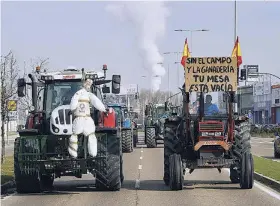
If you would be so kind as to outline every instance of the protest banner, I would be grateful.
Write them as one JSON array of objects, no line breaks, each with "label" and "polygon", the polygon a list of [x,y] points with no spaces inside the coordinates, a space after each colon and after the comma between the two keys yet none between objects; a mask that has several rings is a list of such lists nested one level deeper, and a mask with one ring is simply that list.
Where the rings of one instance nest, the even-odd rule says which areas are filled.
[{"label": "protest banner", "polygon": [[236,57],[192,57],[186,59],[185,70],[185,88],[186,92],[201,92],[205,93],[212,92],[220,92],[237,91],[237,80],[238,76],[237,59]]}]

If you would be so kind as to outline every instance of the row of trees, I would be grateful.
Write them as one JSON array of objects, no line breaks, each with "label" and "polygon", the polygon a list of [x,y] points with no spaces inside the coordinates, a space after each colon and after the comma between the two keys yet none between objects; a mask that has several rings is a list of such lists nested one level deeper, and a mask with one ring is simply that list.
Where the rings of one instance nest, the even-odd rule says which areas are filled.
[{"label": "row of trees", "polygon": [[[31,103],[30,98],[30,92],[27,92],[26,97],[18,99],[17,92],[17,79],[20,78],[20,71],[22,71],[22,67],[21,69],[14,54],[11,50],[9,53],[1,57],[1,63],[0,84],[1,118],[1,140],[2,144],[1,157],[1,164],[4,160],[5,154],[5,147],[6,143],[5,140],[5,136],[6,132],[8,132],[5,128],[6,123],[8,123],[8,115],[7,100],[18,100],[18,107],[17,109],[19,117],[24,120],[26,118],[25,111],[29,108]],[[35,72],[36,66],[39,66],[45,70],[48,63],[48,59],[37,58],[35,59],[31,59],[29,65],[29,72],[31,67],[31,72]],[[23,76],[27,78],[26,68],[24,68]]]}]

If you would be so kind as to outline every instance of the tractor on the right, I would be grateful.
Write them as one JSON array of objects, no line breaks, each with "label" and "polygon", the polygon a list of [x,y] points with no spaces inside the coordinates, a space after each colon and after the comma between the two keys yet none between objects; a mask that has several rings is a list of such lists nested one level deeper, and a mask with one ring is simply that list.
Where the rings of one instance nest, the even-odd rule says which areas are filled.
[{"label": "tractor on the right", "polygon": [[[246,70],[241,69],[240,75],[236,57],[194,57],[186,59],[185,70],[185,84],[180,89],[183,96],[183,107],[180,115],[171,115],[165,120],[164,143],[164,183],[169,186],[171,190],[183,190],[184,176],[187,170],[191,174],[195,169],[212,168],[216,168],[220,173],[222,168],[228,168],[230,175],[230,179],[232,183],[239,183],[242,189],[252,189],[254,181],[254,167],[253,158],[251,153],[250,134],[250,126],[249,119],[245,116],[239,115],[233,110],[236,102],[236,93],[239,80],[246,78]],[[219,95],[219,102],[211,102],[216,96],[217,100]],[[168,110],[168,102],[165,102],[165,109]],[[191,98],[195,99],[194,103]]]}]

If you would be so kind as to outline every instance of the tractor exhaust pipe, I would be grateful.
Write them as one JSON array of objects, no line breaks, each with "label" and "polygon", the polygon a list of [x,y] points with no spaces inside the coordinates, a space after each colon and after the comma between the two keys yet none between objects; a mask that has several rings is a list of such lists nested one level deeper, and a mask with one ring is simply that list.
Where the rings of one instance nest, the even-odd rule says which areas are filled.
[{"label": "tractor exhaust pipe", "polygon": [[36,112],[37,110],[37,87],[36,80],[34,75],[30,73],[29,75],[28,73],[28,77],[31,79],[32,95],[32,104],[34,107]]}]

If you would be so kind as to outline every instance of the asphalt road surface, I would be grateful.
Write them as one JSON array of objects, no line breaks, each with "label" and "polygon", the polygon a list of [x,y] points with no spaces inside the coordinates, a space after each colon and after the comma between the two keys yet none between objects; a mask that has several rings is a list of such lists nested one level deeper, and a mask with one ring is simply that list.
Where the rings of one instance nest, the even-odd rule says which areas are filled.
[{"label": "asphalt road surface", "polygon": [[274,160],[280,162],[280,161],[279,157],[278,159],[274,158],[274,143],[272,138],[266,138],[252,137],[251,142],[252,150],[252,154],[266,158]]},{"label": "asphalt road surface", "polygon": [[[94,180],[90,175],[86,175],[81,179],[68,177],[64,177],[55,181],[55,191],[49,193],[26,195],[13,194],[3,198],[1,202],[3,206],[34,206],[43,205],[62,206],[87,206],[91,205],[96,206],[156,206],[160,205],[169,206],[192,206],[207,206],[211,205],[220,206],[244,206],[280,206],[280,194],[256,182],[253,189],[249,190],[241,190],[238,184],[231,184],[229,180],[229,175],[228,170],[224,169],[221,174],[215,169],[196,170],[191,174],[185,174],[184,190],[180,191],[170,191],[168,187],[164,185],[163,178],[163,149],[160,144],[159,148],[149,149],[149,148],[136,148],[133,153],[128,153],[124,154],[124,167],[125,179],[121,190],[116,192],[103,192],[95,191],[94,184]],[[135,188],[135,179],[140,178],[140,187],[137,191]]]}]

